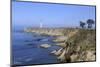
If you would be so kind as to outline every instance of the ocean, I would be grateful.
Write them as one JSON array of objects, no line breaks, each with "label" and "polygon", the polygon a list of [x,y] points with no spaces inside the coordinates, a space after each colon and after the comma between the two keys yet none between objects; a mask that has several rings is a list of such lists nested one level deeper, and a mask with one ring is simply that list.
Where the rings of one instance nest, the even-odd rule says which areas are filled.
[{"label": "ocean", "polygon": [[[50,54],[50,52],[54,50],[58,50],[60,47],[54,45],[57,43],[53,42],[53,39],[56,37],[50,36],[43,36],[39,34],[33,33],[29,33],[21,31],[23,29],[19,29],[17,30],[13,30],[12,33],[12,61],[13,65],[29,65],[33,64],[33,65],[37,64],[35,65],[40,64],[47,64],[54,63],[58,63],[57,57],[53,55]],[[47,48],[41,48],[40,45],[43,44],[48,44],[52,45],[51,47]]]}]

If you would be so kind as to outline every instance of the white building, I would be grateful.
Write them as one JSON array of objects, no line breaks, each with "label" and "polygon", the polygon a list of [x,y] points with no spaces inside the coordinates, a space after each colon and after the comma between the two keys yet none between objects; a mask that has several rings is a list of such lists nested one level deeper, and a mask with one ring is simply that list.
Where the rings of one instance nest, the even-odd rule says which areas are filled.
[{"label": "white building", "polygon": [[43,24],[41,22],[40,24],[40,28],[43,28]]}]

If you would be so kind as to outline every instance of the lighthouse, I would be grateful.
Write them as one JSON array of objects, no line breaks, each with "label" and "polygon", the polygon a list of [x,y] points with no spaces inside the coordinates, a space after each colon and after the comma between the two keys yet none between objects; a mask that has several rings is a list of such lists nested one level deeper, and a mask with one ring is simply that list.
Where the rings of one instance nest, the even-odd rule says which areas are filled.
[{"label": "lighthouse", "polygon": [[41,24],[40,22],[40,28],[44,27],[43,26],[42,22]]}]

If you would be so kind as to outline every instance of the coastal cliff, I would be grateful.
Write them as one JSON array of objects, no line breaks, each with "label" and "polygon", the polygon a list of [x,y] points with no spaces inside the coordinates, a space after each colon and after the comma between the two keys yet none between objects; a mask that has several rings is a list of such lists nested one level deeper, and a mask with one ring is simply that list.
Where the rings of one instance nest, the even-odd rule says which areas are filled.
[{"label": "coastal cliff", "polygon": [[[95,29],[90,29],[92,30],[88,29],[84,29],[68,28],[27,28],[23,30],[26,32],[36,33],[42,35],[56,36],[56,37],[53,41],[57,43],[57,44],[54,45],[62,47],[58,50],[54,50],[50,53],[56,55],[59,61],[62,62],[68,62],[83,61],[95,61],[96,59],[95,60],[96,50],[95,52],[96,48],[95,35]],[[40,46],[48,48],[50,48],[45,46],[49,46],[48,44],[44,45],[46,44]]]}]

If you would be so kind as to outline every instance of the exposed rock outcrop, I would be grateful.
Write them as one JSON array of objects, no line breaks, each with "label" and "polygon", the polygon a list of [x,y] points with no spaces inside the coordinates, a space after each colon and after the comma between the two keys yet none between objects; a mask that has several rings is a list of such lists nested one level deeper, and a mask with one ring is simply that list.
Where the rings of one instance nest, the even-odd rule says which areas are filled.
[{"label": "exposed rock outcrop", "polygon": [[43,48],[48,48],[52,46],[48,44],[43,44],[39,46]]},{"label": "exposed rock outcrop", "polygon": [[57,52],[57,50],[52,51],[51,54],[53,54],[57,56],[61,54],[62,53],[62,49],[64,48],[60,48]]}]

